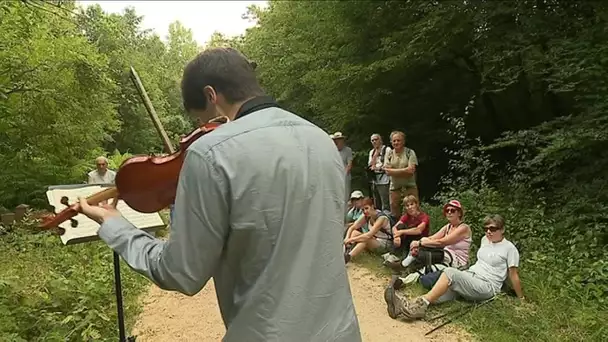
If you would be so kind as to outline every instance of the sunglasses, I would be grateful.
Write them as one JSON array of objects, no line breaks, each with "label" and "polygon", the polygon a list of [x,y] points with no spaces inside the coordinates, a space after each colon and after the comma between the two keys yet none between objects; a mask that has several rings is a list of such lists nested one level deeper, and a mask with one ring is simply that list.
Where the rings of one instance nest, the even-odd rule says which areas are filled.
[{"label": "sunglasses", "polygon": [[493,233],[501,229],[495,226],[486,226],[485,228],[484,226],[484,231],[489,231]]},{"label": "sunglasses", "polygon": [[458,210],[453,208],[449,208],[445,210],[445,213],[456,213],[457,211]]}]

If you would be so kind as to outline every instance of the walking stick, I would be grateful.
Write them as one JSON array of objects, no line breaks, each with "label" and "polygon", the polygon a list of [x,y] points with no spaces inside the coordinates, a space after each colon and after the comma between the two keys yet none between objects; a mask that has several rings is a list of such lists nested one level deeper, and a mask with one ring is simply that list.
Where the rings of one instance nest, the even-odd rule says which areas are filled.
[{"label": "walking stick", "polygon": [[450,323],[459,318],[473,311],[473,310],[493,301],[500,296],[495,296],[491,298],[476,304],[474,304],[458,308],[439,315],[427,320],[429,322],[433,321],[451,314],[458,313],[458,315],[454,316],[450,319],[440,324],[429,331],[424,335],[427,336]]}]

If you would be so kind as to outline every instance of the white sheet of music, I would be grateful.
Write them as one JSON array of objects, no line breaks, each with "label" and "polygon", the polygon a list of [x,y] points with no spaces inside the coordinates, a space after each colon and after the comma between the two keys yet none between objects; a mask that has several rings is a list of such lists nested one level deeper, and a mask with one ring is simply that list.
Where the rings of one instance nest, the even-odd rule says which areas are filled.
[{"label": "white sheet of music", "polygon": [[[70,220],[64,222],[58,226],[66,230],[60,237],[64,245],[80,243],[99,240],[97,233],[100,225],[82,214],[78,214],[74,218],[78,223],[78,227],[72,227]],[[103,190],[108,187],[97,185],[88,185],[84,184],[80,187],[72,185],[66,185],[64,189],[60,186],[56,186],[46,192],[47,197],[49,204],[55,207],[55,214],[67,207],[61,203],[61,197],[66,196],[70,205],[76,202],[78,197],[86,197]],[[142,229],[151,232],[165,225],[159,213],[141,213],[134,210],[123,201],[121,199],[116,207],[127,220],[131,222],[136,228]]]}]

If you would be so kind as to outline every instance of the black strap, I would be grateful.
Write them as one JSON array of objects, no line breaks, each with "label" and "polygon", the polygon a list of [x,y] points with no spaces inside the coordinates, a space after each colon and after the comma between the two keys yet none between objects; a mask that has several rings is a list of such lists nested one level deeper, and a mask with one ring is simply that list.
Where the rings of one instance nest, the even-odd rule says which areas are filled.
[{"label": "black strap", "polygon": [[274,107],[281,108],[272,97],[268,96],[257,96],[247,101],[241,106],[234,119],[235,120],[252,113],[263,109],[268,108]]}]

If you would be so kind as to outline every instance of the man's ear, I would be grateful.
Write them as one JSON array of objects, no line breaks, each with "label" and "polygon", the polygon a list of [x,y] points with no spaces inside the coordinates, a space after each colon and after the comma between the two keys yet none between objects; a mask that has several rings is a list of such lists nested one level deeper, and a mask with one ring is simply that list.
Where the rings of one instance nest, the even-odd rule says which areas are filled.
[{"label": "man's ear", "polygon": [[214,104],[214,106],[217,102],[218,97],[216,92],[214,88],[210,86],[205,86],[203,89],[203,96],[205,96],[205,99],[208,104]]}]

